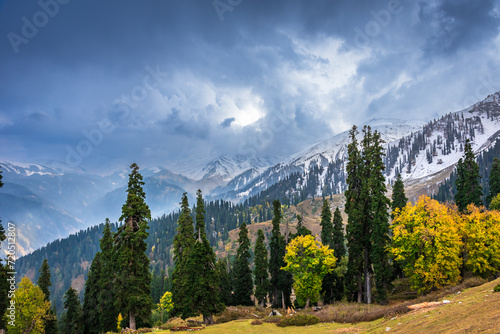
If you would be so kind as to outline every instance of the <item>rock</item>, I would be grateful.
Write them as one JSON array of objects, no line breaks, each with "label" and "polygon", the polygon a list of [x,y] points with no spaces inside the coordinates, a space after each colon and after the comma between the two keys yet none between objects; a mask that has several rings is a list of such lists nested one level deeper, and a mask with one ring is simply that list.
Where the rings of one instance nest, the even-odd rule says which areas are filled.
[{"label": "rock", "polygon": [[391,328],[390,327],[386,327],[385,331],[387,332],[391,330]]},{"label": "rock", "polygon": [[448,304],[452,302],[448,300],[443,300],[443,304]]},{"label": "rock", "polygon": [[282,316],[282,314],[276,310],[273,310],[269,315],[268,317],[275,316]]},{"label": "rock", "polygon": [[389,320],[396,320],[397,318],[398,317],[394,317]]}]

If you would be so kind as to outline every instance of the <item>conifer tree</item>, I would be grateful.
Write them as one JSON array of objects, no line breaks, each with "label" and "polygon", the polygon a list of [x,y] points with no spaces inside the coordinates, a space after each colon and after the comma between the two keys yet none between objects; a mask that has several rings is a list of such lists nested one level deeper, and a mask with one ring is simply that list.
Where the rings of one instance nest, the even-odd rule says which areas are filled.
[{"label": "conifer tree", "polygon": [[254,254],[255,254],[254,268],[255,286],[255,297],[258,301],[261,306],[265,308],[266,297],[271,288],[269,280],[268,267],[268,253],[265,244],[265,236],[262,230],[260,228],[258,231],[258,236],[256,241]]},{"label": "conifer tree", "polygon": [[[342,218],[341,213],[338,207],[337,207],[334,213],[333,220],[333,238],[332,247],[334,251],[334,256],[338,259],[337,266],[340,264],[342,258],[345,257],[346,253],[344,242],[344,233],[343,222]],[[334,274],[333,286],[332,291],[332,299],[335,301],[339,301],[343,299],[344,293],[344,277],[339,272],[335,271],[331,274]]]},{"label": "conifer tree", "polygon": [[279,200],[275,200],[273,203],[273,207],[274,215],[272,221],[273,226],[270,243],[269,271],[271,278],[270,280],[272,288],[272,295],[271,293],[273,307],[285,307],[291,305],[290,301],[290,297],[293,281],[291,273],[279,270],[286,265],[284,261],[286,246],[284,236],[281,235],[280,228],[280,223],[282,218],[281,209],[281,204]]},{"label": "conifer tree", "polygon": [[61,332],[64,333],[78,334],[83,333],[82,328],[82,312],[80,302],[78,298],[78,295],[76,290],[70,287],[65,294],[64,299],[64,306],[65,310],[66,310],[62,316],[61,327]]},{"label": "conifer tree", "polygon": [[293,239],[298,236],[302,236],[311,235],[312,233],[307,227],[303,226],[302,221],[303,223],[303,219],[301,215],[297,215],[297,220],[296,233],[291,235],[291,239]]},{"label": "conifer tree", "polygon": [[99,284],[100,276],[102,272],[101,261],[101,254],[99,251],[95,256],[90,267],[87,280],[85,283],[85,290],[83,306],[83,333],[88,334],[97,334],[103,332],[100,323],[100,316],[102,312],[99,308],[99,298],[98,298],[100,290]]},{"label": "conifer tree", "polygon": [[238,305],[249,306],[253,305],[251,298],[253,291],[252,273],[249,265],[250,253],[250,242],[248,236],[248,230],[244,221],[239,228],[239,234],[238,245],[234,269],[234,297],[235,301]]},{"label": "conifer tree", "polygon": [[116,251],[114,247],[113,238],[110,222],[108,218],[106,218],[102,237],[100,241],[100,265],[101,269],[98,281],[98,304],[97,308],[100,310],[99,323],[100,329],[104,332],[112,331],[116,329],[116,319],[119,313],[119,312],[114,302],[115,298],[114,287],[116,267],[115,269],[116,255]]},{"label": "conifer tree", "polygon": [[[408,201],[408,200],[405,194],[404,184],[403,182],[400,174],[398,174],[395,182],[393,187],[392,198],[391,207],[393,214],[396,210],[397,209],[402,210],[406,205]],[[394,216],[391,217],[394,218]]]},{"label": "conifer tree", "polygon": [[196,218],[196,224],[195,241],[188,258],[187,267],[189,271],[189,282],[188,286],[190,290],[187,297],[190,298],[191,309],[195,313],[199,313],[203,315],[204,323],[208,325],[214,323],[212,315],[222,310],[221,304],[218,299],[218,286],[217,275],[215,269],[215,264],[216,260],[214,252],[210,245],[205,232],[205,223],[204,218],[205,212],[201,189],[197,193]]},{"label": "conifer tree", "polygon": [[231,294],[232,290],[232,284],[230,279],[230,275],[228,266],[228,262],[227,258],[220,258],[216,263],[216,271],[218,283],[219,283],[218,288],[218,299],[221,303],[221,305],[227,306],[232,305],[232,298]]},{"label": "conifer tree", "polygon": [[389,199],[385,195],[386,191],[385,180],[383,173],[385,167],[382,160],[383,152],[382,141],[379,133],[375,131],[372,138],[371,155],[370,161],[371,165],[369,184],[370,188],[371,210],[371,215],[373,229],[370,234],[372,246],[370,257],[372,262],[377,293],[376,298],[377,302],[383,304],[387,304],[387,289],[390,282],[389,260],[388,247],[390,243],[389,234],[389,216],[388,211],[390,203]]},{"label": "conifer tree", "polygon": [[172,296],[174,304],[174,309],[173,314],[181,316],[184,318],[194,315],[190,307],[190,302],[187,295],[189,291],[189,270],[187,266],[187,262],[195,240],[194,235],[193,221],[191,216],[191,212],[188,201],[187,194],[184,192],[181,202],[181,213],[177,222],[178,226],[176,230],[176,234],[174,238],[174,256],[175,268],[173,274],[173,287]]},{"label": "conifer tree", "polygon": [[464,155],[459,161],[457,165],[457,176],[456,185],[457,191],[455,197],[455,201],[460,212],[465,212],[467,208],[467,205],[472,204],[478,206],[482,205],[481,197],[482,195],[482,188],[480,184],[479,165],[475,162],[475,158],[470,141],[469,139],[465,142]]},{"label": "conifer tree", "polygon": [[[37,281],[37,284],[44,294],[46,301],[50,301],[50,294],[49,287],[52,286],[51,279],[50,267],[49,267],[47,259],[45,258],[39,271],[39,277]],[[46,334],[57,334],[57,320],[56,315],[52,307],[48,312],[48,316],[44,320],[44,328]]]},{"label": "conifer tree", "polygon": [[[322,208],[320,225],[322,228],[321,232],[321,236],[322,244],[329,247],[333,250],[333,225],[331,212],[328,200],[324,199]],[[331,272],[326,274],[322,281],[321,295],[323,296],[323,302],[326,304],[330,304],[333,300],[333,292],[335,277],[335,273]],[[337,256],[336,254],[333,255]]]},{"label": "conifer tree", "polygon": [[143,178],[139,171],[138,165],[134,163],[130,166],[131,170],[129,177],[127,192],[127,199],[122,208],[122,214],[120,218],[124,223],[118,230],[115,237],[115,241],[117,256],[117,276],[115,290],[116,306],[123,312],[128,313],[129,317],[129,327],[134,330],[136,329],[136,317],[145,322],[148,320],[152,307],[152,302],[150,290],[150,286],[151,276],[149,270],[149,259],[146,254],[147,245],[145,241],[148,235],[148,222],[151,218],[151,214],[148,206],[145,202],[145,193],[143,189]]},{"label": "conifer tree", "polygon": [[351,278],[346,283],[346,290],[348,301],[355,301],[362,302],[363,282],[363,271],[364,249],[365,240],[363,228],[363,208],[361,198],[361,193],[363,185],[363,173],[362,158],[358,147],[358,143],[356,136],[358,132],[355,125],[349,132],[350,141],[348,148],[347,178],[346,182],[348,188],[345,192],[346,203],[345,207],[345,211],[348,216],[348,223],[346,228],[347,238],[347,245],[349,252],[348,264],[346,276]]},{"label": "conifer tree", "polygon": [[494,158],[490,174],[489,175],[489,194],[486,201],[487,201],[488,205],[489,205],[495,196],[500,193],[500,159],[496,158]]},{"label": "conifer tree", "polygon": [[330,207],[328,202],[329,201],[325,199],[323,202],[320,225],[322,227],[321,234],[321,238],[323,245],[328,245],[331,247],[333,239],[333,228],[332,217]]}]

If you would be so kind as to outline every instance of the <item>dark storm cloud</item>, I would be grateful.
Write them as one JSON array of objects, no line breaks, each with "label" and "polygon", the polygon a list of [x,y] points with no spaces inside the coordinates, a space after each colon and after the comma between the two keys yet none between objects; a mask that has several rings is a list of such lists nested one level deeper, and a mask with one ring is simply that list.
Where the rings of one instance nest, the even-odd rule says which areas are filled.
[{"label": "dark storm cloud", "polygon": [[[12,155],[2,149],[5,158],[31,160],[42,156],[64,161],[69,148],[76,152],[84,141],[91,142],[90,153],[82,159],[82,164],[115,163],[135,158],[155,164],[197,154],[249,153],[259,155],[287,155],[374,116],[428,119],[443,110],[466,103],[478,91],[485,95],[500,88],[497,83],[481,84],[490,74],[499,72],[499,1],[412,1],[408,0],[346,1],[244,1],[220,16],[211,1],[124,1],[8,0],[0,4],[0,137],[13,148]],[[12,33],[23,38],[24,42],[12,43]],[[28,37],[24,36],[37,19],[38,24]],[[108,132],[103,131],[102,124],[111,124]],[[47,22],[40,22],[47,11]]]},{"label": "dark storm cloud", "polygon": [[232,124],[236,119],[233,117],[229,117],[231,118],[227,118],[223,120],[220,124],[221,127],[223,128],[227,128],[231,126],[231,122]]}]

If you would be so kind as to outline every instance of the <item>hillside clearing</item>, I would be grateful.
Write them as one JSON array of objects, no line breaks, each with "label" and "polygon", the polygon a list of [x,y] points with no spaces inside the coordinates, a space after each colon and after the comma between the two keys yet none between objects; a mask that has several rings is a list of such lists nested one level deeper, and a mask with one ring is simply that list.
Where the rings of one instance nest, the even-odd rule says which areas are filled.
[{"label": "hillside clearing", "polygon": [[[415,310],[400,316],[394,317],[390,319],[384,318],[373,321],[354,324],[325,323],[304,327],[279,327],[274,324],[264,323],[260,325],[251,325],[252,320],[238,320],[205,328],[202,332],[206,334],[235,333],[285,333],[289,334],[326,333],[385,333],[389,327],[389,333],[407,333],[412,334],[427,333],[500,333],[500,293],[493,293],[494,286],[500,283],[500,278],[480,286],[464,290],[458,293],[446,296],[444,299],[448,300],[452,303],[423,309]],[[170,330],[154,332],[158,334],[170,333]]]}]

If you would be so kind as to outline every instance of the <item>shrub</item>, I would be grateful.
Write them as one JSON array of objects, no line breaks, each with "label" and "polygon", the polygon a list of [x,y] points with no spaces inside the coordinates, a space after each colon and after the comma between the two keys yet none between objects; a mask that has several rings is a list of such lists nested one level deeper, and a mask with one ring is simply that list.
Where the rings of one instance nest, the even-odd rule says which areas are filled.
[{"label": "shrub", "polygon": [[253,320],[251,323],[251,325],[262,325],[263,323],[263,321],[259,320]]},{"label": "shrub", "polygon": [[279,323],[283,318],[283,316],[270,316],[272,317],[268,317],[263,320],[264,322],[269,323]]},{"label": "shrub", "polygon": [[497,284],[494,288],[494,292],[500,292],[500,284]]},{"label": "shrub", "polygon": [[475,277],[468,278],[463,281],[462,285],[466,287],[464,288],[469,288],[479,286],[487,282],[488,281],[480,277],[475,276]]},{"label": "shrub", "polygon": [[289,316],[282,318],[280,322],[276,324],[281,327],[294,326],[305,326],[312,325],[316,324],[320,322],[320,319],[316,316],[308,314],[296,314],[293,316]]},{"label": "shrub", "polygon": [[249,307],[239,306],[237,307],[229,307],[224,310],[220,315],[216,317],[216,323],[219,324],[241,319],[250,319],[261,318],[265,317],[269,311],[262,308],[256,307]]}]

